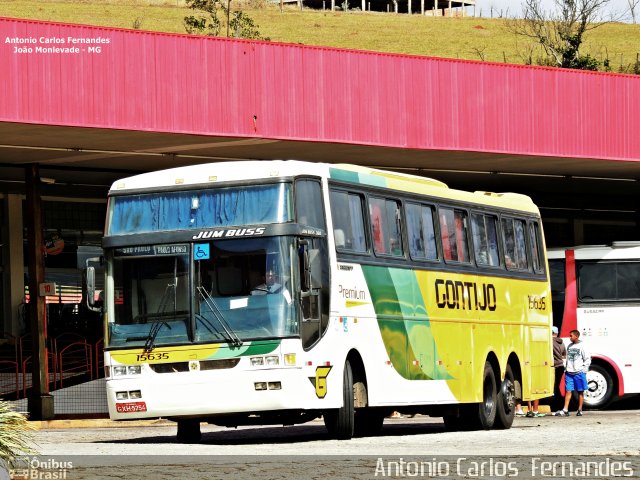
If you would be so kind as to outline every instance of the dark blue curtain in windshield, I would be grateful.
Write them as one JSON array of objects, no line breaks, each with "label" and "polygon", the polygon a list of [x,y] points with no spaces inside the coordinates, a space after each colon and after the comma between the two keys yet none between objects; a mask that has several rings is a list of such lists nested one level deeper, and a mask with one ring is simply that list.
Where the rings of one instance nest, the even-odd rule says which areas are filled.
[{"label": "dark blue curtain in windshield", "polygon": [[270,185],[148,194],[112,197],[110,203],[108,235],[117,235],[161,231],[257,224],[281,223],[292,220],[291,187],[288,183]]}]

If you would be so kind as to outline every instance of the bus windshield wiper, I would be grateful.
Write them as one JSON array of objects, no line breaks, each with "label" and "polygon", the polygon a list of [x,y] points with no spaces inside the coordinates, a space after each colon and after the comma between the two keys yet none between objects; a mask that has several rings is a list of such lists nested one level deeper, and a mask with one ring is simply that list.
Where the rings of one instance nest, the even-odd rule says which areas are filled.
[{"label": "bus windshield wiper", "polygon": [[204,287],[198,285],[197,290],[214,317],[221,326],[228,338],[228,341],[234,346],[238,347],[242,346],[243,342],[232,329],[226,321],[222,313],[211,296]]},{"label": "bus windshield wiper", "polygon": [[[155,348],[155,339],[164,324],[169,330],[172,327],[162,318],[166,316],[165,310],[172,296],[175,297],[176,287],[176,283],[173,284],[168,284],[162,297],[158,308],[157,315],[159,317],[152,321],[150,330],[145,342],[144,348],[144,352],[147,353],[151,351]],[[175,311],[175,300],[174,302],[174,313]]]}]

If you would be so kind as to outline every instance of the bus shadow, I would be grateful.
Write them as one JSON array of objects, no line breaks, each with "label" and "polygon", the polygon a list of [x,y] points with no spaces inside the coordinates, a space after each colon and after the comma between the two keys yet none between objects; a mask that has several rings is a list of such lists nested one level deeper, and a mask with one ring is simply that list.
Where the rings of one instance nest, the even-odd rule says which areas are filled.
[{"label": "bus shadow", "polygon": [[[220,431],[207,431],[207,427],[203,426],[202,438],[199,444],[206,445],[242,445],[271,444],[275,445],[312,442],[321,440],[326,441],[331,439],[323,424],[304,425],[281,427],[262,427],[224,430]],[[392,423],[385,423],[380,433],[375,435],[368,435],[368,437],[393,437],[444,433],[445,428],[443,423],[426,423],[414,422],[406,423],[394,422]],[[170,435],[165,434],[143,437],[130,437],[126,439],[103,441],[95,442],[99,443],[132,444],[148,443],[169,444],[177,443],[175,429]]]}]

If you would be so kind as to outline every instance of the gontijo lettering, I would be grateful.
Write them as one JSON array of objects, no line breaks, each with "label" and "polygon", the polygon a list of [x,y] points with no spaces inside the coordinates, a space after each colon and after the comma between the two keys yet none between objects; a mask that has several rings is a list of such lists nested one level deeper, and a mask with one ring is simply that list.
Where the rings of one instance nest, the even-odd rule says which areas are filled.
[{"label": "gontijo lettering", "polygon": [[495,311],[497,306],[496,291],[494,284],[478,284],[475,282],[467,282],[438,279],[435,282],[435,288],[437,303],[437,307],[442,308],[468,310]]}]

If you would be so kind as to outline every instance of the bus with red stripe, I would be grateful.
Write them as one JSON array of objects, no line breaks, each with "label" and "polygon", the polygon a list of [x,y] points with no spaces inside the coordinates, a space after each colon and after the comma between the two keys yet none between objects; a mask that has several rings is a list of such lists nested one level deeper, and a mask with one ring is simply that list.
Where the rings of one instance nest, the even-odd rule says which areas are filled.
[{"label": "bus with red stripe", "polygon": [[628,394],[640,392],[640,354],[635,343],[638,320],[640,316],[640,242],[615,242],[610,245],[582,246],[563,249],[550,249],[548,255],[551,278],[554,325],[558,327],[561,337],[567,341],[571,330],[581,331],[581,337],[592,357],[591,367],[587,375],[589,389],[585,394],[585,406],[592,408],[604,408],[616,399]]}]

